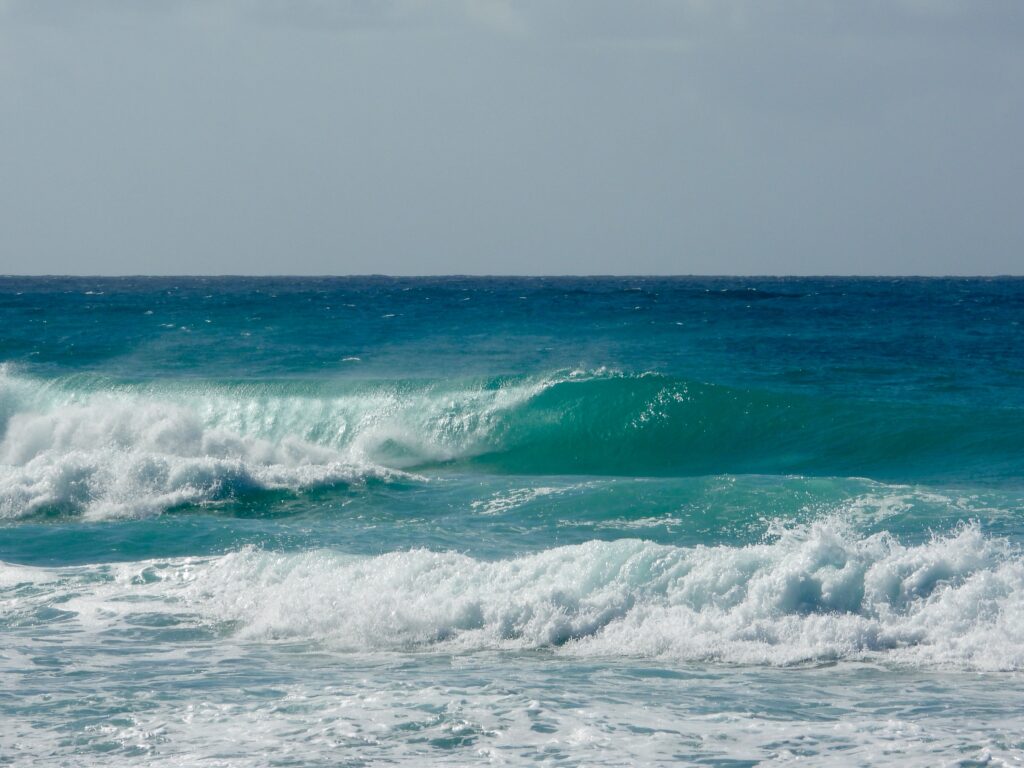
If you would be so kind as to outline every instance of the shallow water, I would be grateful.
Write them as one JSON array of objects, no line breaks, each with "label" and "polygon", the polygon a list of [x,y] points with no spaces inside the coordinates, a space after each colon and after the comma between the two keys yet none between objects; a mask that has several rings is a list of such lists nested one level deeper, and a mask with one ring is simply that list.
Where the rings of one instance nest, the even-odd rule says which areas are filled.
[{"label": "shallow water", "polygon": [[1024,760],[1024,557],[1024,280],[432,279],[1,279],[0,290],[0,763],[277,765],[452,764],[786,763],[935,765],[1016,764]]}]

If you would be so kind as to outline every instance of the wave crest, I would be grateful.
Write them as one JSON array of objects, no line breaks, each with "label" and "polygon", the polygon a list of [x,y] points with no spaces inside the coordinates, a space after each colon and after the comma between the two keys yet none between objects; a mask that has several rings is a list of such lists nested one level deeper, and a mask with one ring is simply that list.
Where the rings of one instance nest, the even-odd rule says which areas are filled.
[{"label": "wave crest", "polygon": [[[844,523],[832,518],[785,530],[776,540],[756,545],[680,548],[636,540],[598,541],[547,550],[513,559],[488,561],[450,552],[416,550],[357,557],[327,550],[278,553],[247,549],[212,558],[88,567],[64,575],[61,588],[77,594],[61,601],[64,608],[108,623],[134,610],[174,614],[181,621],[212,623],[248,642],[312,642],[345,651],[418,650],[550,649],[573,655],[665,657],[675,659],[777,665],[843,660],[869,660],[960,669],[1013,670],[1024,669],[1024,562],[1018,550],[972,523],[918,545],[903,544],[889,534],[858,535]],[[11,573],[0,585],[19,582]]]},{"label": "wave crest", "polygon": [[389,475],[383,466],[399,472],[450,462],[466,469],[525,474],[648,475],[787,474],[873,477],[885,481],[1019,476],[1022,417],[1018,411],[941,411],[913,404],[832,401],[828,399],[733,389],[655,374],[627,374],[603,370],[458,381],[195,383],[128,384],[81,376],[45,381],[0,371],[0,515],[11,517],[64,508],[98,514],[140,514],[182,503],[216,500],[254,489],[302,489]]},{"label": "wave crest", "polygon": [[[153,514],[184,504],[213,502],[263,490],[298,490],[363,482],[369,478],[387,479],[401,475],[364,461],[357,461],[333,449],[287,434],[276,440],[234,432],[204,419],[200,409],[171,401],[149,399],[135,394],[75,393],[55,402],[40,402],[43,389],[29,390],[20,381],[20,392],[0,388],[0,397],[6,396],[8,413],[0,446],[0,518],[17,518],[52,512],[82,513],[91,518],[134,517]],[[21,402],[11,403],[20,394]]]}]

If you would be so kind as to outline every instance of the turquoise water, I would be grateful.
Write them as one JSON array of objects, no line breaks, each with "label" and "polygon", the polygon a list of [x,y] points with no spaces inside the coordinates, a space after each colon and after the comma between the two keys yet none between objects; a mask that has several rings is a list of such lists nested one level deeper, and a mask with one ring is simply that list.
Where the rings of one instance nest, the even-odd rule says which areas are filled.
[{"label": "turquoise water", "polygon": [[704,279],[499,279],[1,278],[0,294],[0,765],[715,764],[1010,765],[1024,761],[1024,280]]}]

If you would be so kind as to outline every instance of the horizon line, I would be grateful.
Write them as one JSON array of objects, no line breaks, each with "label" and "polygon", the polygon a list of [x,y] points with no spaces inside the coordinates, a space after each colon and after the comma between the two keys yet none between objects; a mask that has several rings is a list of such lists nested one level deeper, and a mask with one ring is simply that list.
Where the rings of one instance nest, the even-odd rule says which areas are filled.
[{"label": "horizon line", "polygon": [[468,273],[395,274],[383,273],[316,273],[303,274],[269,273],[256,274],[230,273],[203,274],[193,273],[0,273],[0,280],[13,279],[236,279],[348,279],[369,278],[392,279],[456,279],[460,278],[483,279],[904,279],[927,280],[957,279],[972,280],[995,279],[1024,279],[1024,273],[925,274],[915,273],[886,274],[826,273],[760,273],[729,274],[725,273],[593,273],[524,274]]}]

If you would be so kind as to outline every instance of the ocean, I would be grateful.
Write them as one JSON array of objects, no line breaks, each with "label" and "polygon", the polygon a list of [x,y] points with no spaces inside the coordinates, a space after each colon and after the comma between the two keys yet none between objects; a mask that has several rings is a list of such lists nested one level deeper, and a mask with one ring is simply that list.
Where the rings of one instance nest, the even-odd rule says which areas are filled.
[{"label": "ocean", "polygon": [[720,765],[1021,765],[1024,749],[1024,279],[446,278],[51,278],[0,277],[0,764],[21,766]]}]

